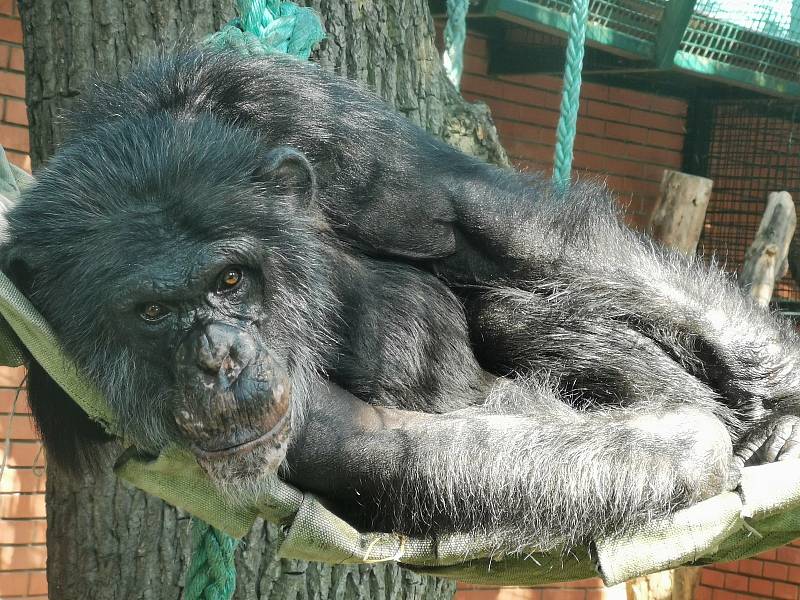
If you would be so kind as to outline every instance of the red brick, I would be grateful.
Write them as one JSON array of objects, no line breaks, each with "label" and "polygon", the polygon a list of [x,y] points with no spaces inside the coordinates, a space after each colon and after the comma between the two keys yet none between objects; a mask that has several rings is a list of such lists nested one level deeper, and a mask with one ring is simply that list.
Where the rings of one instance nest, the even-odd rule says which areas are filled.
[{"label": "red brick", "polygon": [[8,45],[0,44],[0,69],[6,69],[9,63],[9,58],[11,49]]},{"label": "red brick", "polygon": [[788,579],[788,567],[783,564],[764,561],[763,576],[768,579],[775,580],[782,580],[784,581]]},{"label": "red brick", "polygon": [[606,136],[613,138],[627,140],[631,140],[639,143],[646,138],[648,134],[648,130],[643,128],[632,126],[627,124],[619,123],[606,122],[605,127]]},{"label": "red brick", "polygon": [[720,588],[724,588],[724,583],[725,575],[722,573],[713,569],[708,568],[704,568],[701,573],[701,583],[708,586]]},{"label": "red brick", "polygon": [[0,522],[0,544],[15,544],[19,545],[38,544],[43,544],[46,540],[46,519],[5,519]]},{"label": "red brick", "polygon": [[701,585],[696,588],[694,595],[694,600],[712,600],[712,589]]},{"label": "red brick", "polygon": [[713,566],[715,568],[722,571],[738,573],[738,561],[730,561],[732,562],[718,563]]},{"label": "red brick", "polygon": [[466,91],[478,94],[488,102],[488,98],[499,98],[502,94],[502,90],[495,80],[485,77],[481,77],[474,75],[468,74],[462,78],[461,84],[461,88]]},{"label": "red brick", "polygon": [[714,589],[712,596],[713,600],[737,600],[737,596],[734,592],[722,589]]},{"label": "red brick", "polygon": [[584,590],[574,589],[561,589],[558,588],[554,589],[542,589],[542,595],[541,600],[586,600],[586,593]]},{"label": "red brick", "polygon": [[0,17],[0,40],[21,44],[22,42],[22,32],[21,21],[18,19],[6,17]]},{"label": "red brick", "polygon": [[44,492],[45,488],[45,478],[43,473],[34,473],[33,469],[29,468],[6,468],[2,479],[0,479],[0,493],[27,493]]},{"label": "red brick", "polygon": [[476,33],[471,32],[465,41],[465,46],[464,51],[467,53],[484,57],[488,56],[488,47],[486,37]]},{"label": "red brick", "polygon": [[15,4],[14,0],[0,0],[0,14],[7,15],[13,15],[14,4]]},{"label": "red brick", "polygon": [[745,592],[748,591],[748,577],[737,574],[729,573],[725,575],[725,588],[730,590],[741,591]]},{"label": "red brick", "polygon": [[800,549],[787,546],[783,547],[777,549],[777,561],[794,565],[800,565]]},{"label": "red brick", "polygon": [[574,581],[566,582],[560,582],[551,586],[551,587],[564,588],[603,588],[604,586],[601,579],[597,578],[591,578]]},{"label": "red brick", "polygon": [[800,583],[800,567],[796,566],[790,566],[788,574],[788,580],[795,583]]},{"label": "red brick", "polygon": [[464,590],[458,590],[454,596],[453,600],[497,600],[499,591],[496,589],[476,589]]},{"label": "red brick", "polygon": [[649,111],[639,110],[632,108],[630,111],[630,121],[632,124],[641,125],[651,128],[682,134],[685,132],[685,121],[683,117],[664,115]]},{"label": "red brick", "polygon": [[484,57],[468,54],[464,54],[464,72],[467,73],[483,76],[487,75],[488,71],[488,60]]},{"label": "red brick", "polygon": [[761,576],[763,569],[763,562],[759,560],[749,559],[739,560],[739,572],[745,574],[750,575]]},{"label": "red brick", "polygon": [[16,414],[12,416],[4,414],[0,416],[0,439],[25,440],[37,440],[38,436],[35,431],[31,418],[27,415],[23,414],[19,415]]},{"label": "red brick", "polygon": [[22,125],[28,125],[27,107],[24,101],[13,99],[7,99],[5,109],[4,120],[11,123]]},{"label": "red brick", "polygon": [[0,124],[0,144],[8,148],[24,152],[29,152],[29,138],[28,129],[24,127]]},{"label": "red brick", "polygon": [[782,582],[775,582],[774,585],[773,597],[788,600],[796,600],[798,597],[798,586]]},{"label": "red brick", "polygon": [[684,136],[681,134],[676,134],[649,129],[647,132],[647,143],[652,146],[661,147],[678,151],[682,150],[684,142]]},{"label": "red brick", "polygon": [[[11,467],[30,467],[36,464],[43,464],[40,455],[39,457],[41,445],[37,442],[19,441],[14,441],[11,445],[6,464]],[[0,447],[0,460],[6,451],[4,447]]]},{"label": "red brick", "polygon": [[615,121],[625,123],[630,123],[631,119],[631,110],[627,106],[623,106],[596,101],[587,102],[586,114],[599,119],[609,121]]},{"label": "red brick", "polygon": [[500,84],[495,82],[495,85],[502,85],[502,97],[506,100],[522,104],[533,107],[547,108],[554,112],[558,110],[560,103],[559,95],[538,89],[516,85],[506,82]]},{"label": "red brick", "polygon": [[[0,367],[0,388],[18,388],[26,375],[26,369],[23,367]],[[2,405],[0,405],[0,412],[2,409]]]},{"label": "red brick", "polygon": [[35,546],[0,546],[0,571],[7,570],[41,569],[45,567],[46,561],[46,547],[43,545]]},{"label": "red brick", "polygon": [[30,174],[32,172],[30,156],[28,154],[14,151],[10,150],[6,150],[6,155],[9,161],[13,164],[21,168]]},{"label": "red brick", "polygon": [[6,519],[13,518],[25,519],[26,518],[42,518],[46,517],[45,499],[45,494],[2,494],[0,497],[0,518]]},{"label": "red brick", "polygon": [[15,573],[0,573],[0,591],[3,595],[3,598],[15,596],[23,596],[27,594],[29,579],[29,574],[26,572],[17,572]]},{"label": "red brick", "polygon": [[43,571],[35,571],[30,574],[30,578],[28,590],[28,595],[39,595],[46,596],[48,591],[46,573]]},{"label": "red brick", "polygon": [[21,98],[25,98],[25,76],[21,73],[14,73],[6,71],[0,71],[0,95],[11,96]]},{"label": "red brick", "polygon": [[12,70],[22,72],[25,64],[24,55],[22,48],[16,47],[11,47],[10,52],[8,67]]},{"label": "red brick", "polygon": [[605,122],[601,120],[588,117],[584,117],[578,120],[577,128],[578,136],[590,135],[604,137],[605,135]]},{"label": "red brick", "polygon": [[750,593],[766,597],[772,597],[773,589],[773,583],[767,580],[754,578],[750,578],[749,583],[749,589]]}]

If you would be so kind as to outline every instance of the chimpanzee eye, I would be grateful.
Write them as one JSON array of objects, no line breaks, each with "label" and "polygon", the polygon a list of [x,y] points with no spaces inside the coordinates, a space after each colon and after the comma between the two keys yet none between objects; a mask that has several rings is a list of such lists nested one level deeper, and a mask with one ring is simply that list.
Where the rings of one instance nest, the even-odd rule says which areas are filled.
[{"label": "chimpanzee eye", "polygon": [[171,312],[163,305],[156,303],[147,303],[142,306],[140,312],[140,317],[147,322],[155,322],[159,321],[165,317]]},{"label": "chimpanzee eye", "polygon": [[219,292],[225,292],[230,291],[239,286],[243,278],[242,270],[236,267],[229,267],[222,272],[219,278],[217,288]]}]

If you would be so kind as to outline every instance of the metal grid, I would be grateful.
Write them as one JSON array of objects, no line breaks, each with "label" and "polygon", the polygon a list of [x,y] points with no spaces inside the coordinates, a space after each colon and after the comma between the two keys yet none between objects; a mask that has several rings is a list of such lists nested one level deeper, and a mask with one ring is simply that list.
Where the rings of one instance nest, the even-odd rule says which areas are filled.
[{"label": "metal grid", "polygon": [[[658,26],[668,0],[589,0],[589,23],[603,26],[647,42],[655,42],[658,30]],[[536,3],[542,6],[568,15],[572,4],[571,0],[542,0]]]},{"label": "metal grid", "polygon": [[[780,100],[739,100],[712,103],[707,107],[710,123],[706,175],[714,181],[714,185],[701,240],[702,251],[707,255],[714,254],[730,270],[740,270],[745,252],[753,240],[765,208],[767,195],[771,191],[787,190],[796,199],[800,199],[800,103]],[[776,287],[774,298],[783,300],[800,301],[800,289],[788,274]]]},{"label": "metal grid", "polygon": [[[800,47],[797,43],[800,32],[794,31],[791,39],[783,39],[764,33],[770,28],[760,22],[753,23],[762,30],[755,30],[733,23],[696,14],[692,18],[681,42],[680,50],[693,56],[731,66],[789,81],[800,81]],[[775,28],[787,34],[789,29]]]},{"label": "metal grid", "polygon": [[695,13],[702,16],[736,25],[746,30],[764,35],[800,43],[800,5],[792,0],[698,0],[694,9]]}]

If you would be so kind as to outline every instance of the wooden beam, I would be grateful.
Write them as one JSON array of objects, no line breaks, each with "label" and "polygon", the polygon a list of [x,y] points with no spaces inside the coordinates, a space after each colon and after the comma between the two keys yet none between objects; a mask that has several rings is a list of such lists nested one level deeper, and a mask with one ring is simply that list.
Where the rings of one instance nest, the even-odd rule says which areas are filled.
[{"label": "wooden beam", "polygon": [[691,19],[696,0],[670,0],[665,7],[656,38],[654,63],[658,69],[667,69],[673,66],[675,56]]},{"label": "wooden beam", "polygon": [[767,306],[771,299],[776,281],[782,277],[786,270],[789,247],[796,225],[796,210],[790,194],[784,191],[770,193],[765,212],[753,242],[747,250],[739,284],[762,306]]},{"label": "wooden beam", "polygon": [[701,234],[713,184],[712,180],[702,177],[665,169],[662,177],[658,200],[647,229],[651,236],[666,245],[687,254],[694,254]]}]

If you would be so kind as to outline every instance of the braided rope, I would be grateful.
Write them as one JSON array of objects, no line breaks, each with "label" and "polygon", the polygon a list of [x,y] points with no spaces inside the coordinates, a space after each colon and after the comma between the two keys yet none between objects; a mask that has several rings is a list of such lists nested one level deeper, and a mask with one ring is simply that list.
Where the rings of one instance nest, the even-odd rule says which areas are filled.
[{"label": "braided rope", "polygon": [[463,70],[463,53],[466,37],[466,18],[469,7],[469,0],[447,0],[447,20],[444,30],[444,42],[445,48],[442,59],[445,71],[448,78],[458,90],[461,78]]},{"label": "braided rope", "polygon": [[236,572],[234,562],[234,552],[237,544],[237,540],[218,530],[199,519],[192,519],[192,541],[193,551],[192,558],[187,575],[187,580],[184,596],[185,600],[229,600],[235,591],[236,581]]},{"label": "braided rope", "polygon": [[573,149],[576,133],[581,84],[581,73],[583,65],[586,25],[588,18],[588,0],[573,0],[572,8],[570,16],[568,38],[559,121],[557,125],[553,180],[556,184],[562,186],[568,185],[571,175],[573,155]]},{"label": "braided rope", "polygon": [[234,49],[246,55],[259,55],[277,53],[285,53],[303,59],[308,59],[314,46],[326,36],[318,15],[311,9],[283,0],[237,0],[237,6],[240,17],[231,21],[207,39],[207,43],[218,48]]},{"label": "braided rope", "polygon": [[[233,49],[245,55],[259,55],[277,53],[285,53],[303,59],[308,59],[314,46],[323,39],[325,34],[318,15],[312,10],[284,0],[237,0],[238,18],[225,25],[221,30],[206,39],[206,44],[219,49]],[[230,600],[235,590],[236,582],[236,572],[234,556],[237,540],[197,518],[192,519],[192,557],[188,570],[184,596],[186,600]]]}]

